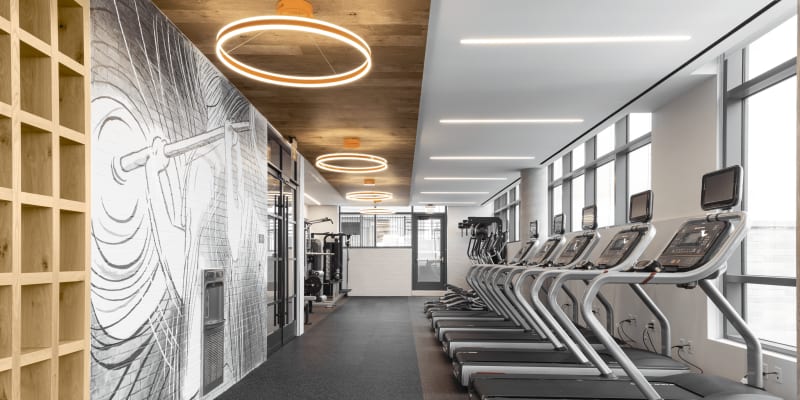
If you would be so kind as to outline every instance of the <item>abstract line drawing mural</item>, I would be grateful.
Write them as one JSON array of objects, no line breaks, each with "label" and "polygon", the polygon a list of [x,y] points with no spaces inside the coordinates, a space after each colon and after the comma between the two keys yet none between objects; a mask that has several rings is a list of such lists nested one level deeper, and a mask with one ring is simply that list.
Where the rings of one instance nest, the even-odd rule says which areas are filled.
[{"label": "abstract line drawing mural", "polygon": [[203,269],[223,269],[225,291],[224,370],[223,390],[266,360],[267,304],[267,248],[258,236],[267,234],[267,196],[263,189],[267,180],[267,121],[148,0],[92,0],[92,180],[92,399],[198,399],[203,397],[202,335],[203,331]]}]

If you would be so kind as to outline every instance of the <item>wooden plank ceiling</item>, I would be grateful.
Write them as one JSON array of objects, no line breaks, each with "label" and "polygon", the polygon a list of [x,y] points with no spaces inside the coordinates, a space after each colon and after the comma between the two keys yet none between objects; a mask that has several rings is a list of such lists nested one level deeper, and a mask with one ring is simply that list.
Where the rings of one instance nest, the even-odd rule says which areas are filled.
[{"label": "wooden plank ceiling", "polygon": [[[364,178],[376,178],[376,190],[393,191],[395,198],[390,204],[408,204],[429,18],[430,0],[319,0],[313,2],[315,18],[337,24],[362,36],[370,45],[373,55],[373,69],[365,78],[344,86],[316,89],[288,88],[257,82],[234,73],[217,61],[214,51],[216,33],[225,25],[237,19],[253,16],[275,14],[275,2],[271,0],[155,0],[154,2],[219,69],[232,81],[284,136],[297,138],[299,151],[313,163],[318,155],[331,152],[352,151],[380,155],[389,161],[389,170],[377,174],[357,175],[322,172],[326,179],[341,192],[370,189],[363,185]],[[355,50],[327,39],[300,33],[264,33],[245,36],[225,47],[241,60],[274,72],[316,75],[349,70],[363,61]],[[360,137],[361,148],[347,151],[343,146],[344,138]]]}]

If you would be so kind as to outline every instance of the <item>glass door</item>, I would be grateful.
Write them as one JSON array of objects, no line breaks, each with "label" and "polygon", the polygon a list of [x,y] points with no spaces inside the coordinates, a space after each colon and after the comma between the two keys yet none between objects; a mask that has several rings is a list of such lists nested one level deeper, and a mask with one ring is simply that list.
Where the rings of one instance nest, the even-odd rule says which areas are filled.
[{"label": "glass door", "polygon": [[268,231],[269,238],[268,281],[268,336],[267,341],[269,354],[283,346],[283,335],[282,328],[283,310],[282,291],[284,290],[282,282],[285,268],[286,251],[285,247],[286,237],[284,213],[284,200],[282,194],[282,181],[271,173],[268,180]]},{"label": "glass door", "polygon": [[413,233],[412,247],[413,251],[412,290],[444,290],[446,283],[446,219],[444,214],[422,215],[414,214],[412,219]]},{"label": "glass door", "polygon": [[296,259],[294,242],[296,233],[295,202],[296,189],[284,182],[276,176],[270,175],[268,184],[269,208],[268,218],[269,218],[270,251],[268,277],[268,306],[269,320],[267,341],[268,345],[268,353],[272,353],[280,348],[290,340],[296,336],[295,311],[295,279]]}]

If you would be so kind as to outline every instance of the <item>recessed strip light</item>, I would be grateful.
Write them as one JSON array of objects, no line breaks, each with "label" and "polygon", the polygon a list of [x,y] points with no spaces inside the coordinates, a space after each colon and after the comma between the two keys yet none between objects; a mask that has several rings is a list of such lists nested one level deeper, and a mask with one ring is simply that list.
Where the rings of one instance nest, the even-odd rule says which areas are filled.
[{"label": "recessed strip light", "polygon": [[504,177],[425,177],[424,180],[444,180],[465,181],[503,181],[509,179]]},{"label": "recessed strip light", "polygon": [[536,157],[530,156],[431,156],[430,159],[433,160],[532,160]]},{"label": "recessed strip light", "polygon": [[461,39],[460,43],[466,45],[536,45],[559,44],[599,44],[622,43],[648,43],[671,42],[679,42],[691,40],[691,36],[685,35],[648,35],[646,36],[599,36],[577,37],[545,37],[511,38],[469,38]]},{"label": "recessed strip light", "polygon": [[580,123],[584,122],[584,120],[580,118],[522,118],[502,119],[498,119],[440,119],[440,124],[457,125],[488,125],[511,124],[557,124]]},{"label": "recessed strip light", "polygon": [[424,192],[420,192],[420,194],[430,195],[431,194],[440,194],[465,195],[472,195],[485,194],[489,194],[489,192],[468,192],[446,191],[422,191]]},{"label": "recessed strip light", "polygon": [[321,205],[321,203],[313,197],[307,193],[304,193],[304,197],[317,205]]},{"label": "recessed strip light", "polygon": [[475,202],[465,202],[454,201],[450,202],[434,202],[420,203],[420,205],[425,205],[423,206],[432,205],[451,205],[455,204],[466,205],[473,205],[477,203]]}]

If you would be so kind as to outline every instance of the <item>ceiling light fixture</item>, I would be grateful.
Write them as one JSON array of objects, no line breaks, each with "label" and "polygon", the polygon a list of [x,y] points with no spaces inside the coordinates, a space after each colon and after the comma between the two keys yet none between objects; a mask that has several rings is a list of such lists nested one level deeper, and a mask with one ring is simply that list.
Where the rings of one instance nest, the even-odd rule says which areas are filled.
[{"label": "ceiling light fixture", "polygon": [[468,181],[472,180],[477,181],[503,181],[509,179],[504,177],[425,177],[424,180],[447,180],[464,181]]},{"label": "ceiling light fixture", "polygon": [[[384,158],[368,154],[352,153],[333,153],[318,156],[315,163],[316,167],[327,171],[343,173],[372,173],[384,171],[388,168],[388,161]],[[357,167],[341,164],[342,161],[351,161],[365,163],[366,166]]]},{"label": "ceiling light fixture", "polygon": [[304,197],[317,205],[321,205],[321,203],[313,197],[307,193],[304,193]]},{"label": "ceiling light fixture", "polygon": [[431,156],[430,159],[433,160],[532,160],[536,158],[532,156]]},{"label": "ceiling light fixture", "polygon": [[360,201],[372,201],[370,202],[389,200],[393,197],[392,193],[379,191],[357,191],[355,192],[348,192],[345,196],[347,200]]},{"label": "ceiling light fixture", "polygon": [[511,38],[471,38],[461,39],[460,43],[466,45],[536,45],[559,44],[598,44],[621,43],[643,43],[676,42],[687,41],[691,39],[691,36],[685,35],[649,35],[647,36],[599,36],[577,37],[545,37]]},{"label": "ceiling light fixture", "polygon": [[375,186],[376,184],[376,180],[372,178],[365,178],[364,181],[364,185],[367,186]]},{"label": "ceiling light fixture", "polygon": [[471,192],[443,191],[423,191],[419,193],[422,194],[442,194],[463,195],[472,195],[485,194],[489,194],[489,192]]},{"label": "ceiling light fixture", "polygon": [[422,203],[425,205],[450,205],[454,204],[467,205],[476,204],[476,202],[465,202],[453,201],[449,201],[447,202],[438,202]]},{"label": "ceiling light fixture", "polygon": [[359,210],[360,214],[371,215],[387,215],[394,214],[396,211],[386,208],[381,208],[376,206],[381,202],[375,200],[373,208],[367,208]]},{"label": "ceiling light fixture", "polygon": [[584,120],[579,118],[529,118],[527,119],[440,119],[440,124],[453,125],[490,125],[513,124],[556,124],[579,123],[585,122]]},{"label": "ceiling light fixture", "polygon": [[[293,87],[316,88],[336,86],[346,84],[362,78],[369,72],[372,66],[371,50],[368,44],[361,37],[349,30],[334,24],[312,18],[311,4],[304,0],[283,0],[278,3],[278,15],[250,17],[235,21],[222,28],[217,34],[216,55],[221,62],[235,72],[252,79],[263,82],[277,85]],[[288,31],[308,33],[327,37],[344,43],[356,49],[365,59],[363,63],[353,69],[346,72],[322,76],[308,76],[277,74],[251,66],[233,57],[224,47],[225,43],[232,39],[246,34],[267,31]]]}]

